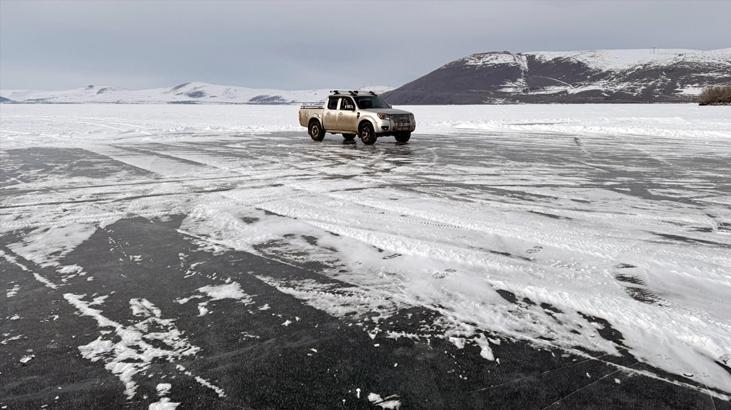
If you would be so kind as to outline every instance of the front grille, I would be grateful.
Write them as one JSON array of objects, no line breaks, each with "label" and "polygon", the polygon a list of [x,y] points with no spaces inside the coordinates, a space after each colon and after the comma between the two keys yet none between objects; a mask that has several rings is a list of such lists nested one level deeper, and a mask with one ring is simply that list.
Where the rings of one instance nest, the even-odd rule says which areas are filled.
[{"label": "front grille", "polygon": [[393,114],[392,113],[391,118],[393,121],[402,122],[402,121],[409,122],[410,120],[410,115],[408,114]]}]

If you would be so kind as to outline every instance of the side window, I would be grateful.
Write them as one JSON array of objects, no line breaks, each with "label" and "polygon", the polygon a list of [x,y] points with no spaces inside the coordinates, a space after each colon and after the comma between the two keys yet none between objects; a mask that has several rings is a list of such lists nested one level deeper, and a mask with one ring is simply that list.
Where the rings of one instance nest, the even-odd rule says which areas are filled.
[{"label": "side window", "polygon": [[327,107],[328,109],[333,110],[337,109],[337,105],[338,97],[329,97]]},{"label": "side window", "polygon": [[345,110],[354,111],[355,108],[352,99],[351,99],[347,97],[342,97],[341,105],[340,110]]}]

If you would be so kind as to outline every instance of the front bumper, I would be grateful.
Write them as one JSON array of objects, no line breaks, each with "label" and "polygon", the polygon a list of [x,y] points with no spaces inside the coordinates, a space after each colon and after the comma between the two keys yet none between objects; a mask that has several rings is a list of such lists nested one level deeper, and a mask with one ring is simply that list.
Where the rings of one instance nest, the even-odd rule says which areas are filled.
[{"label": "front bumper", "polygon": [[405,132],[413,132],[416,127],[416,121],[409,118],[403,119],[398,118],[394,119],[388,118],[390,119],[378,119],[376,124],[376,132],[380,134],[391,134]]}]

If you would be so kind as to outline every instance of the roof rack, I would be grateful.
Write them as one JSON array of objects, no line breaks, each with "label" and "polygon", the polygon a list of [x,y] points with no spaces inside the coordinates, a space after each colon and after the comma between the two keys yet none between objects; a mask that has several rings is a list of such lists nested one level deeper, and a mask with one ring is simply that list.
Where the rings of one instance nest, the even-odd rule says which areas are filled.
[{"label": "roof rack", "polygon": [[[347,94],[352,96],[356,96],[364,94],[366,91],[352,90],[347,91],[343,90],[331,90],[330,93],[332,95],[343,95]],[[367,91],[369,95],[375,96],[377,95],[375,92],[371,91]]]}]

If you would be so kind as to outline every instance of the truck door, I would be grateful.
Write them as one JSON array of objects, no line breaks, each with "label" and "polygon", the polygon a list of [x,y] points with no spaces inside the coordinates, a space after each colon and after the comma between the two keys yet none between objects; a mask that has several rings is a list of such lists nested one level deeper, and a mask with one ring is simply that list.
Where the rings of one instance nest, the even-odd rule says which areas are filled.
[{"label": "truck door", "polygon": [[355,132],[357,129],[356,125],[357,121],[356,107],[354,102],[352,98],[348,97],[341,97],[340,106],[338,112],[337,129],[343,131],[348,131]]},{"label": "truck door", "polygon": [[333,96],[328,98],[326,109],[324,110],[322,127],[327,130],[330,129],[337,129],[337,108],[339,97]]}]

